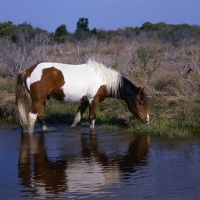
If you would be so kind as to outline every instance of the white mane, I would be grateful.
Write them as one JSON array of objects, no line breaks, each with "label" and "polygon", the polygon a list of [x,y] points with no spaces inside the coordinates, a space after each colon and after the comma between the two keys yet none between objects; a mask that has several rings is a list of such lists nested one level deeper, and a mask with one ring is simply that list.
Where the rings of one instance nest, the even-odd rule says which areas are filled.
[{"label": "white mane", "polygon": [[87,63],[90,68],[94,69],[94,70],[100,77],[102,81],[102,83],[106,85],[109,92],[112,90],[112,92],[116,95],[117,95],[117,91],[119,86],[121,85],[121,75],[115,70],[111,68],[109,68],[105,66],[101,63],[95,62],[97,61],[89,60]]}]

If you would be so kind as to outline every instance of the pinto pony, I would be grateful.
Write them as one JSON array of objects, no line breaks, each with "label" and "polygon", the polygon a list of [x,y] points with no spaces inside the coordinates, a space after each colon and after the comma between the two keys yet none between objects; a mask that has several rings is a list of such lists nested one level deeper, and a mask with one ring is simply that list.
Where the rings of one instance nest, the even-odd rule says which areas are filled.
[{"label": "pinto pony", "polygon": [[72,127],[76,126],[79,121],[80,121],[83,114],[89,105],[89,110],[90,128],[94,130],[96,115],[96,111],[98,103],[103,101],[107,97],[115,98],[124,100],[126,102],[131,113],[140,119],[144,119],[148,125],[149,121],[148,104],[147,98],[142,88],[136,86],[115,70],[106,67],[102,64],[89,60],[86,64],[76,65],[62,64],[60,63],[44,62],[36,64],[22,72],[18,74],[16,86],[16,102],[19,113],[22,132],[26,132],[33,133],[35,120],[38,119],[38,120],[43,130],[47,130],[44,120],[44,112],[45,102],[47,98],[51,97],[57,100],[67,102],[81,102],[76,113]]}]

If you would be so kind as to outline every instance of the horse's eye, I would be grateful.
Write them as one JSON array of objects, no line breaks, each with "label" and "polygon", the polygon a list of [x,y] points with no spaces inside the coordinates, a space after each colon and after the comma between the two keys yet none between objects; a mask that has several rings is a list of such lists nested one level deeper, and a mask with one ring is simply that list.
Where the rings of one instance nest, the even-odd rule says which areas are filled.
[{"label": "horse's eye", "polygon": [[138,102],[141,106],[142,105],[144,104],[144,100],[140,100],[142,99],[138,100]]}]

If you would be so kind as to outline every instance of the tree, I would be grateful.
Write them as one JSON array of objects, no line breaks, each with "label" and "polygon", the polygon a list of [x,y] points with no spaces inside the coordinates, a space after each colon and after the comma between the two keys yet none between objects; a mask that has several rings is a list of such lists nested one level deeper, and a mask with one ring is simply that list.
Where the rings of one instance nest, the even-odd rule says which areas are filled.
[{"label": "tree", "polygon": [[91,30],[91,32],[93,35],[97,35],[97,29],[95,28]]},{"label": "tree", "polygon": [[92,36],[93,35],[92,31],[91,33],[88,27],[89,21],[88,23],[88,18],[79,18],[78,22],[77,23],[77,28],[74,35],[76,39],[80,40],[84,40]]},{"label": "tree", "polygon": [[141,30],[148,31],[152,31],[156,30],[156,26],[153,24],[149,22],[144,22],[146,23],[142,24]]},{"label": "tree", "polygon": [[9,21],[8,22],[0,23],[0,37],[7,37],[8,38],[9,37],[10,38],[14,35],[15,25],[13,25],[13,23]]},{"label": "tree", "polygon": [[55,31],[55,40],[59,42],[65,42],[68,37],[68,35],[69,35],[65,25],[63,24],[59,26]]},{"label": "tree", "polygon": [[88,31],[89,31],[88,24],[89,24],[88,19],[89,18],[79,18],[78,22],[77,23],[77,30]]},{"label": "tree", "polygon": [[[28,22],[25,22],[16,26],[14,34],[12,38],[12,41],[16,43],[24,43],[24,44],[28,42],[29,43],[35,36],[35,31],[32,25],[27,23]],[[25,34],[24,35],[24,37],[21,37],[21,33]],[[23,42],[19,40],[23,39],[24,40]]]}]

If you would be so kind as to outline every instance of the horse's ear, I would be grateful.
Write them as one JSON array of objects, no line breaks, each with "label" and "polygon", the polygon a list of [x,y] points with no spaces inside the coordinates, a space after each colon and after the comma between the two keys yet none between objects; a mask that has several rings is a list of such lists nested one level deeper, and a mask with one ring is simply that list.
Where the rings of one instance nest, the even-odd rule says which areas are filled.
[{"label": "horse's ear", "polygon": [[137,93],[139,96],[141,92],[144,91],[144,86],[143,88],[139,87]]}]

